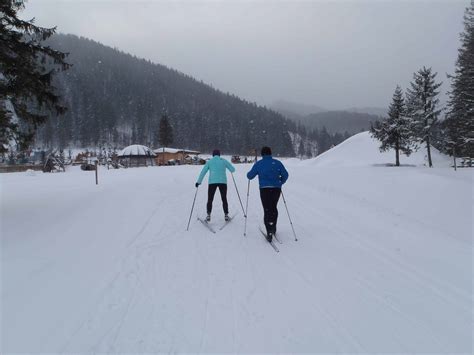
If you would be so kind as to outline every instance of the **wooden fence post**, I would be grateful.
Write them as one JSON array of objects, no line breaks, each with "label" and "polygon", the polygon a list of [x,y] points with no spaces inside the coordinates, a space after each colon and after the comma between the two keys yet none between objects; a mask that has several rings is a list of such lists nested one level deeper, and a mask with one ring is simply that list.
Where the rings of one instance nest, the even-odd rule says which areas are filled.
[{"label": "wooden fence post", "polygon": [[96,185],[98,185],[98,162],[96,159],[95,164],[95,173],[96,181]]}]

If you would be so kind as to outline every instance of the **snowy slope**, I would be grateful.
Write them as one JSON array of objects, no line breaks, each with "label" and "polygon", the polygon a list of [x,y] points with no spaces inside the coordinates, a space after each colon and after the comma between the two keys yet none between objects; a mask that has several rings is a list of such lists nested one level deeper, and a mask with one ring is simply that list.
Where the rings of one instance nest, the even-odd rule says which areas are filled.
[{"label": "snowy slope", "polygon": [[[395,151],[391,150],[381,153],[379,150],[380,142],[370,136],[370,132],[362,132],[351,137],[337,146],[315,158],[308,161],[319,167],[343,167],[390,165],[395,165]],[[426,152],[426,148],[423,146],[417,151],[407,156],[401,153],[400,156],[400,162],[402,166],[411,165],[424,165],[428,166],[428,162]],[[434,167],[449,167],[452,162],[448,157],[442,154],[435,148],[431,147],[432,160]]]},{"label": "snowy slope", "polygon": [[[423,166],[396,168],[377,165],[393,161],[391,156],[380,155],[367,135],[361,134],[312,161],[286,160],[290,176],[284,192],[299,240],[294,242],[284,205],[280,202],[279,234],[283,241],[278,255],[267,244],[256,229],[262,217],[256,181],[251,184],[249,206],[248,236],[243,238],[244,220],[241,213],[222,231],[213,236],[193,217],[189,232],[185,231],[200,166],[155,167],[119,170],[100,170],[100,185],[95,187],[93,173],[73,168],[63,174],[2,174],[1,181],[2,353],[26,352],[310,352],[471,353],[472,315],[472,170],[459,170],[437,167],[430,169]],[[242,198],[246,196],[246,173],[251,165],[238,165],[235,176]],[[206,191],[202,186],[197,194],[196,213],[204,215]],[[236,213],[240,208],[233,184],[229,186],[230,210]],[[217,227],[224,221],[217,195],[212,221]]]}]

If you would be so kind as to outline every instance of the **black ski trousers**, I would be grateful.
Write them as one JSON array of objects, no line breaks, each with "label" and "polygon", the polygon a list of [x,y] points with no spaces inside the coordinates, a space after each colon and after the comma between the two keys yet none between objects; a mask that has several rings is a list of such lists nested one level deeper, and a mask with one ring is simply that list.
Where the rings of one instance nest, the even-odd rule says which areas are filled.
[{"label": "black ski trousers", "polygon": [[217,189],[218,187],[219,189],[222,201],[224,213],[228,215],[228,208],[227,195],[226,197],[227,191],[227,184],[222,183],[218,183],[216,184],[209,184],[208,189],[207,214],[211,214],[212,210],[212,205],[215,193]]},{"label": "black ski trousers", "polygon": [[277,206],[281,192],[281,188],[260,188],[260,195],[264,211],[264,222],[267,232],[267,233],[271,233],[276,234],[276,226],[278,217],[278,213]]}]

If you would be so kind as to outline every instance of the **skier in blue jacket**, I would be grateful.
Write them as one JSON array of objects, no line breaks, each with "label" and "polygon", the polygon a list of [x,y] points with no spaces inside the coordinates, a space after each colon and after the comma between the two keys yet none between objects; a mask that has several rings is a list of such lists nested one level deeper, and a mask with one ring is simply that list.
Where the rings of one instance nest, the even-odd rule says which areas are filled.
[{"label": "skier in blue jacket", "polygon": [[227,187],[226,168],[233,173],[235,169],[232,164],[225,159],[220,157],[220,151],[216,149],[213,152],[213,158],[206,162],[201,172],[195,185],[197,188],[202,182],[204,177],[209,170],[209,180],[208,178],[209,185],[208,190],[207,213],[206,222],[211,220],[212,205],[215,193],[218,187],[220,192],[226,221],[230,220],[229,216],[228,205],[226,194],[227,194]]},{"label": "skier in blue jacket", "polygon": [[264,222],[267,232],[267,240],[271,242],[276,231],[276,229],[278,214],[277,204],[281,193],[281,187],[287,180],[289,175],[282,163],[278,160],[272,158],[271,148],[266,146],[262,148],[261,153],[262,159],[254,164],[252,168],[247,174],[248,179],[252,179],[258,175],[259,179],[260,195],[264,211]]}]

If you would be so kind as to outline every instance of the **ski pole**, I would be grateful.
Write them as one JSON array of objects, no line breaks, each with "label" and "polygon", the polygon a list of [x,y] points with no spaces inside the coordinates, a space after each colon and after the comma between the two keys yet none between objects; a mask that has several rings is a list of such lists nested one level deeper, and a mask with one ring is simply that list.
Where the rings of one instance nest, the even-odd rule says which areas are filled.
[{"label": "ski pole", "polygon": [[194,197],[192,206],[191,211],[188,222],[187,229],[186,229],[188,232],[189,228],[189,227],[193,211],[194,207],[197,194],[198,190],[198,186],[197,185],[196,190]]},{"label": "ski pole", "polygon": [[249,197],[250,180],[249,178],[248,183],[247,196],[246,201],[245,218],[245,223],[244,236],[246,236],[247,222],[248,203]]},{"label": "ski pole", "polygon": [[239,200],[240,203],[244,214],[245,219],[246,217],[246,211],[245,213],[244,209],[240,196],[236,183],[234,177],[233,173],[231,173],[235,188],[236,188],[236,190]]},{"label": "ski pole", "polygon": [[293,225],[288,209],[287,205],[283,192],[283,190],[281,190],[282,197],[284,202],[287,213],[290,223],[295,239],[296,242],[298,240],[294,229]]}]

